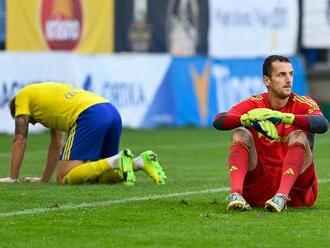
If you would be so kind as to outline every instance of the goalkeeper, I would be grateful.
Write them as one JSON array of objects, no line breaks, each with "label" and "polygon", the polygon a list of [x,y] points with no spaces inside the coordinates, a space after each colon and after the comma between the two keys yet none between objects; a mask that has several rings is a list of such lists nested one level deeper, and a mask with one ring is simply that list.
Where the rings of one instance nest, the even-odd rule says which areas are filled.
[{"label": "goalkeeper", "polygon": [[[19,181],[19,173],[23,160],[27,140],[29,123],[33,124],[39,123],[50,129],[50,141],[45,169],[41,177],[25,179],[32,182],[48,182],[57,166],[58,174],[57,179],[58,183],[77,184],[88,182],[93,183],[110,183],[123,182],[129,185],[134,185],[136,179],[134,171],[144,171],[155,184],[164,184],[166,176],[154,152],[147,150],[134,159],[132,153],[127,149],[119,152],[119,147],[122,128],[121,116],[115,107],[102,97],[82,89],[75,88],[67,84],[52,82],[43,82],[29,85],[20,90],[10,103],[11,114],[15,121],[15,133],[12,146],[11,170],[10,177],[0,178],[0,183],[15,183]],[[63,133],[68,133],[63,149]]]},{"label": "goalkeeper", "polygon": [[299,96],[292,92],[293,76],[292,64],[288,58],[276,55],[272,55],[265,59],[263,66],[263,82],[267,88],[267,92],[247,99],[234,106],[226,113],[220,113],[216,116],[213,124],[216,129],[223,130],[229,130],[233,129],[232,142],[229,155],[230,191],[227,208],[229,210],[250,210],[252,206],[263,206],[268,210],[274,212],[281,212],[288,205],[294,207],[312,206],[315,202],[318,192],[318,182],[313,157],[314,133],[325,133],[328,129],[328,123],[318,107],[317,103],[307,96]]}]

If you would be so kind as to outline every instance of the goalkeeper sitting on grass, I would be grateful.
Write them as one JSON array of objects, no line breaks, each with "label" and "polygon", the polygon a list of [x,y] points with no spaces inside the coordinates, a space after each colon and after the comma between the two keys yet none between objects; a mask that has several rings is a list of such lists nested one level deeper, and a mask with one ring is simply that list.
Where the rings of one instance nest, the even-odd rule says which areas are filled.
[{"label": "goalkeeper sitting on grass", "polygon": [[[22,163],[27,140],[29,123],[40,123],[50,129],[50,144],[48,150],[48,157],[42,177],[38,178],[25,178],[30,182],[48,182],[57,166],[58,173],[57,180],[59,183],[78,184],[87,182],[94,183],[112,183],[123,182],[128,185],[134,185],[136,179],[134,171],[144,171],[155,184],[164,184],[166,176],[157,158],[156,154],[152,151],[145,151],[135,158],[128,149],[119,152],[119,147],[122,128],[121,117],[116,108],[105,99],[91,92],[76,88],[67,84],[52,82],[42,82],[29,85],[20,90],[10,103],[11,114],[15,121],[15,134],[12,146],[11,172],[10,177],[0,178],[1,183],[16,183],[19,179],[19,173]],[[63,133],[68,133],[63,149]]]},{"label": "goalkeeper sitting on grass", "polygon": [[263,206],[268,210],[274,212],[281,212],[288,205],[294,207],[312,206],[315,202],[318,192],[318,183],[313,158],[314,133],[326,133],[328,127],[328,123],[317,105],[309,96],[299,96],[292,92],[293,74],[292,64],[287,57],[272,55],[265,59],[263,66],[263,80],[269,92],[252,97],[237,104],[226,113],[220,113],[216,116],[213,124],[216,129],[223,130],[233,130],[232,143],[229,155],[230,187],[230,193],[228,197],[228,210],[250,210],[252,206]]}]

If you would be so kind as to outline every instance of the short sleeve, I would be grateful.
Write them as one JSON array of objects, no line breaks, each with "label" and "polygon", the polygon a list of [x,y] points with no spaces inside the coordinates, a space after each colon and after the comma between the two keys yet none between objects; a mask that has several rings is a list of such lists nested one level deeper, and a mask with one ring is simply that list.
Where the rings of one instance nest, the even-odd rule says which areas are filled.
[{"label": "short sleeve", "polygon": [[22,115],[31,115],[30,103],[30,99],[31,100],[29,95],[26,91],[22,90],[16,95],[15,102],[15,116]]}]

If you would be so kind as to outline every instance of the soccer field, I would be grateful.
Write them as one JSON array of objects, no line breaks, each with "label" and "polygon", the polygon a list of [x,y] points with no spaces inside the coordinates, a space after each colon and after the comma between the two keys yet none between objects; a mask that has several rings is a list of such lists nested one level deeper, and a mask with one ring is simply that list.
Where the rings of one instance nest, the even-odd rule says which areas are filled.
[{"label": "soccer field", "polygon": [[[124,130],[121,148],[130,148],[136,155],[147,149],[153,149],[158,153],[161,164],[165,169],[168,177],[166,185],[154,186],[143,172],[137,173],[137,185],[132,187],[121,184],[115,185],[84,185],[78,186],[56,185],[54,178],[50,184],[41,184],[21,183],[13,185],[0,184],[0,247],[139,247],[321,247],[329,247],[330,241],[330,161],[329,157],[330,133],[316,136],[315,153],[315,161],[320,181],[320,194],[316,205],[309,208],[291,209],[279,214],[266,212],[261,208],[254,208],[249,212],[227,212],[226,207],[226,197],[228,193],[228,178],[227,157],[230,144],[230,132],[221,132],[210,129],[181,128],[183,129],[159,129],[150,131]],[[21,176],[40,176],[45,162],[49,138],[47,134],[29,135],[26,156],[21,172]],[[0,135],[0,176],[7,176],[12,136]]]}]

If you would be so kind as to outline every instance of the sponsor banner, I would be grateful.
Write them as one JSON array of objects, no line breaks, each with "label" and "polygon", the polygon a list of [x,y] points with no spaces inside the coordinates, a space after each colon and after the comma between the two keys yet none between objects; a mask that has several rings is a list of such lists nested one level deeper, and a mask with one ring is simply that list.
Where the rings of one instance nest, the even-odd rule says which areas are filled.
[{"label": "sponsor banner", "polygon": [[317,0],[311,1],[303,0],[302,29],[302,46],[306,48],[330,48],[330,0]]},{"label": "sponsor banner", "polygon": [[212,62],[204,57],[177,57],[173,59],[169,72],[169,76],[166,79],[165,84],[168,83],[172,85],[174,99],[175,113],[175,124],[179,126],[193,125],[196,126],[211,126],[214,116],[217,112],[215,89],[211,79]]},{"label": "sponsor banner", "polygon": [[[262,66],[265,59],[258,59],[232,60],[222,60],[214,59],[213,62],[211,72],[212,81],[215,85],[218,112],[226,112],[231,107],[238,102],[253,95],[259,94],[263,92],[267,91],[262,80]],[[294,57],[290,59],[294,69],[294,78],[293,91],[300,95],[308,95],[307,81],[302,59],[298,57]]]},{"label": "sponsor banner", "polygon": [[[162,126],[183,126],[192,125],[200,127],[211,127],[215,113],[226,111],[237,102],[251,95],[265,91],[261,75],[263,59],[227,60],[212,59],[205,57],[172,57],[165,55],[120,54],[116,55],[100,55],[96,56],[57,52],[55,53],[0,53],[0,132],[12,132],[14,123],[8,111],[8,102],[20,89],[31,82],[44,81],[56,81],[70,83],[74,85],[94,92],[106,98],[116,106],[121,113],[124,126],[134,128],[150,128]],[[308,94],[306,78],[302,60],[297,57],[291,58],[295,72],[293,90],[299,94],[304,95]],[[42,126],[32,127],[32,131],[40,131]]]},{"label": "sponsor banner", "polygon": [[68,50],[80,52],[109,52],[113,51],[113,22],[114,0],[100,0],[96,1],[90,0],[38,0],[20,1],[15,0],[11,1],[7,1],[7,27],[6,50],[32,50],[36,51],[59,50]]},{"label": "sponsor banner", "polygon": [[216,92],[217,106],[218,112],[226,112],[231,107],[238,102],[253,95],[259,94],[266,91],[266,88],[262,80],[262,69],[263,59],[230,60],[218,60],[213,60],[211,75],[212,77],[212,81],[215,85]]},{"label": "sponsor banner", "polygon": [[[80,60],[75,62],[76,77],[76,81],[82,83],[80,87],[93,91],[106,98],[117,107],[122,116],[123,124],[126,127],[137,128],[142,127],[140,123],[144,122],[149,128],[155,125],[152,123],[147,123],[143,119],[151,105],[157,104],[158,99],[155,96],[161,87],[162,81],[171,63],[171,57],[168,55],[148,55],[126,54],[111,56],[107,55],[94,57],[86,56],[75,57]],[[150,119],[149,122],[154,121]]]},{"label": "sponsor banner", "polygon": [[[164,80],[164,84],[171,84],[173,92],[175,117],[175,125],[180,126],[193,125],[201,127],[211,126],[215,115],[219,112],[225,112],[236,103],[255,94],[259,94],[266,91],[266,89],[262,81],[262,69],[263,59],[235,59],[230,60],[208,59],[204,57],[198,57],[196,58],[174,58],[168,73],[169,75]],[[300,95],[304,95],[308,94],[307,82],[302,60],[296,56],[291,59],[295,72],[293,90]]]},{"label": "sponsor banner", "polygon": [[[151,118],[144,118],[151,106],[159,106],[158,99],[154,97],[159,95],[158,91],[162,86],[162,81],[165,76],[171,61],[170,55],[143,55],[129,54],[92,56],[57,52],[55,53],[0,53],[0,72],[2,76],[0,83],[0,115],[1,119],[0,132],[11,132],[13,129],[13,124],[7,107],[10,99],[16,94],[19,89],[32,82],[43,81],[56,81],[70,83],[77,87],[81,87],[94,92],[106,98],[116,106],[122,115],[123,123],[125,127],[137,128],[142,127],[142,122],[145,127],[153,127],[160,124],[164,110],[152,110],[154,115],[161,111],[161,115]],[[165,100],[163,96],[161,99]]]},{"label": "sponsor banner", "polygon": [[[8,104],[11,98],[16,95],[19,89],[32,82],[45,81],[75,82],[75,77],[72,62],[72,56],[66,53],[49,53],[45,54],[23,53],[0,53],[0,72],[1,76],[0,85],[0,132],[8,133],[14,131],[14,123],[11,117],[8,108]],[[29,129],[33,132],[44,130],[44,128],[40,125],[30,125]]]},{"label": "sponsor banner", "polygon": [[209,34],[208,38],[209,46],[209,55],[224,58],[251,58],[261,56],[266,56],[272,54],[281,54],[289,56],[295,54],[297,43],[299,17],[298,14],[298,0],[271,0],[267,1],[263,0],[247,0],[243,1],[237,0],[226,1],[210,0],[209,17]]}]

